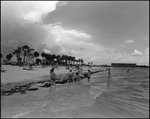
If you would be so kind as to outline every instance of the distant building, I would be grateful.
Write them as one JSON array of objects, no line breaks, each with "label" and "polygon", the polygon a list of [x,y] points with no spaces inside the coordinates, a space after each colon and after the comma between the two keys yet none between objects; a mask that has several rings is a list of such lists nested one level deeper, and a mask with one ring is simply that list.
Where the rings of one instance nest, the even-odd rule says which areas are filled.
[{"label": "distant building", "polygon": [[136,67],[136,63],[111,63],[111,66],[114,67]]},{"label": "distant building", "polygon": [[149,66],[143,65],[137,65],[137,67],[148,68],[149,68]]}]

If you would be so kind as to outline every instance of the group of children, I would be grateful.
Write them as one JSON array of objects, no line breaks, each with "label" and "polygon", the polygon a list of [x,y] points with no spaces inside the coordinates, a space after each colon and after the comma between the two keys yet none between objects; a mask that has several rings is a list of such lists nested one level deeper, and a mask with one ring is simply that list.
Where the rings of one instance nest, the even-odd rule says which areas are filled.
[{"label": "group of children", "polygon": [[[74,82],[72,83],[77,82],[81,82],[83,80],[84,76],[83,70],[82,69],[78,69],[78,71],[74,74],[70,68],[70,70],[68,74],[68,80],[67,81],[69,85],[70,82]],[[55,84],[56,80],[56,75],[54,71],[54,69],[53,67],[50,71],[50,79],[51,85],[52,87],[54,83],[54,88],[56,88],[56,82]],[[91,73],[90,69],[88,69],[87,76],[88,82],[90,82]],[[106,69],[107,72],[108,70],[108,82],[109,82],[111,78],[111,74],[110,69]]]},{"label": "group of children", "polygon": [[[68,74],[68,85],[69,83],[69,82],[73,82],[74,83],[76,81],[82,81],[84,77],[84,72],[83,74],[82,69],[79,69],[78,72],[74,73],[76,74],[74,75],[71,69],[69,73]],[[87,75],[88,75],[87,78],[88,78],[88,82],[90,82],[91,72],[89,69]]]},{"label": "group of children", "polygon": [[[78,69],[78,71],[74,74],[70,68],[70,70],[68,74],[68,80],[67,81],[69,85],[70,82],[74,82],[72,83],[77,82],[81,82],[83,80],[84,76],[83,70],[82,69]],[[54,73],[54,69],[53,67],[50,71],[50,77],[51,85],[52,87],[54,83],[54,88],[56,88],[56,82],[55,84],[56,80],[56,74]],[[107,83],[108,81],[107,86],[108,88],[109,86],[111,77],[111,73],[109,68],[105,70],[108,71],[108,78]],[[90,82],[91,73],[90,69],[88,69],[87,76],[88,82]],[[127,73],[129,73],[129,71],[131,70],[127,69]]]},{"label": "group of children", "polygon": [[[71,69],[68,74],[68,81],[67,79],[68,84],[71,82],[75,83],[73,82],[77,81],[79,82],[82,81],[84,77],[84,72],[83,74],[82,69],[80,69],[74,74]],[[50,71],[50,82],[52,87],[54,83],[54,88],[56,88],[56,82],[55,84],[56,80],[56,75],[54,71],[54,69],[53,67]],[[91,72],[89,69],[87,75],[88,82],[90,82]]]}]

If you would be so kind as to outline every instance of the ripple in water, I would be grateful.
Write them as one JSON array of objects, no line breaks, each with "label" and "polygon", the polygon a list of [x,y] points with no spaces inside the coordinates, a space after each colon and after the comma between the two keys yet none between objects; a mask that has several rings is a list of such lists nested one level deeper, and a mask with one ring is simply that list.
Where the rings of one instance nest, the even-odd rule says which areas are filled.
[{"label": "ripple in water", "polygon": [[18,118],[23,117],[58,117],[70,118],[77,117],[82,117],[87,118],[85,117],[96,118],[103,118],[107,117],[122,118],[122,117],[126,118],[130,117],[139,118],[148,118],[149,116],[149,72],[148,74],[149,69],[137,69],[135,68],[131,69],[131,73],[129,74],[125,74],[126,70],[120,70],[116,68],[115,69],[111,69],[112,71],[112,75],[113,75],[108,88],[107,76],[104,72],[103,74],[98,73],[93,76],[93,80],[90,84],[86,85],[87,84],[81,85],[77,84],[65,89],[56,92],[54,98],[46,103],[40,108],[35,110],[21,115],[17,115]]}]

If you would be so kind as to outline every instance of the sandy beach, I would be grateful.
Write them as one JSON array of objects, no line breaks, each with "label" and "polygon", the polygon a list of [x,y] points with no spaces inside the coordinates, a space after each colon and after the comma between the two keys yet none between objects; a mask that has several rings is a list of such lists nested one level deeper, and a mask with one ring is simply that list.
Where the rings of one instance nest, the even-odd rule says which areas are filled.
[{"label": "sandy beach", "polygon": [[[88,118],[115,117],[149,117],[149,93],[147,89],[150,87],[145,87],[140,90],[145,90],[139,93],[132,89],[132,86],[139,86],[143,85],[147,86],[147,83],[141,84],[139,80],[137,83],[136,79],[141,79],[143,77],[146,81],[149,80],[148,70],[132,69],[131,74],[126,74],[126,69],[116,68],[111,68],[112,78],[108,89],[107,75],[108,71],[99,72],[92,75],[90,83],[87,82],[87,79],[85,79],[80,83],[78,82],[69,84],[57,84],[57,88],[53,93],[50,87],[41,87],[42,83],[37,83],[32,85],[32,87],[37,87],[39,90],[31,91],[26,91],[26,93],[22,94],[18,92],[7,96],[1,96],[1,118],[7,117],[20,118],[35,118],[33,117],[42,118],[42,117],[49,118],[61,117],[72,118],[77,118],[81,117]],[[25,78],[31,81],[30,79],[34,80],[38,79],[39,80],[44,80],[44,78],[48,78],[49,69],[48,67],[43,69],[39,67],[33,74],[33,71],[25,71],[23,74],[23,70],[20,70],[20,74],[22,71],[22,75],[20,76],[20,80],[23,80]],[[64,74],[68,72],[65,68],[61,68],[63,69],[56,70],[56,74]],[[17,82],[19,79],[17,76],[17,81],[15,81],[15,75],[13,74],[14,78],[13,82]],[[139,96],[133,97],[132,93]],[[1,74],[6,77],[5,73]],[[4,80],[3,78],[3,83],[7,83]],[[36,72],[39,74],[35,75],[35,73]],[[21,67],[15,67],[18,69]],[[83,69],[86,71],[86,68]],[[106,68],[102,68],[103,70]],[[14,71],[16,70],[11,70]]]},{"label": "sandy beach", "polygon": [[[51,67],[49,66],[50,67],[41,68],[41,66],[35,67],[34,66],[33,70],[23,70],[23,67],[14,66],[6,65],[2,65],[2,67],[6,70],[8,70],[4,73],[1,73],[1,84],[11,83],[14,82],[29,81],[29,80],[32,81],[39,80],[43,79],[43,76],[49,75]],[[57,74],[59,74],[62,73],[60,74],[66,73],[69,71],[64,68],[66,67],[60,67],[60,68],[55,70],[56,75]],[[48,78],[49,80],[49,77],[45,77],[46,80]]]},{"label": "sandy beach", "polygon": [[[51,96],[48,96],[49,92],[49,88],[41,87],[39,86],[44,85],[41,83],[31,85],[32,88],[38,88],[38,90],[36,91],[26,91],[26,93],[24,94],[19,93],[15,93],[11,95],[7,96],[1,96],[2,98],[1,102],[2,106],[0,107],[2,107],[1,114],[2,112],[2,117],[11,117],[17,114],[40,107],[48,101]],[[7,71],[5,72],[1,72],[1,89],[5,88],[4,87],[8,89],[11,88],[12,88],[17,85],[17,86],[22,85],[28,84],[34,82],[40,81],[49,80],[49,70],[53,67],[47,67],[43,68],[39,67],[34,67],[33,70],[23,70],[23,67],[14,66],[6,65],[1,66]],[[55,72],[58,77],[59,75],[61,80],[62,79],[66,77],[66,74],[70,71],[63,67],[59,67],[59,69],[55,69]],[[64,85],[58,84],[57,85],[56,92],[63,89],[67,89],[68,88],[68,84],[62,84]],[[85,72],[89,69],[85,67],[83,69],[84,73]],[[92,68],[93,72],[94,71],[98,68]],[[73,85],[77,85],[79,84],[75,84]]]}]

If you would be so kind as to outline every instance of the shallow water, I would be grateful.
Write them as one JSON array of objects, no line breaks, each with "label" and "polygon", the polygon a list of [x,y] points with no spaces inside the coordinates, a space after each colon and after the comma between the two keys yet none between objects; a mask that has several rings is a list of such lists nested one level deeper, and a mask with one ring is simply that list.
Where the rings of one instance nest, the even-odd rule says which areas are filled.
[{"label": "shallow water", "polygon": [[[148,118],[149,116],[149,69],[147,68],[132,68],[129,73],[127,73],[125,68],[112,68],[111,71],[112,77],[111,75],[111,79],[108,83],[107,78],[107,72],[102,72],[92,75],[90,84],[89,82],[88,84],[86,79],[84,79],[84,83],[78,83],[69,85],[67,88],[63,88],[62,89],[63,85],[59,87],[56,91],[55,93],[49,92],[44,99],[40,99],[45,101],[47,102],[40,107],[34,110],[31,110],[28,112],[23,113],[19,115],[13,116],[16,117],[31,117],[39,117],[37,118],[44,117],[65,117],[69,118],[74,117],[89,117],[93,118],[110,117],[131,117],[144,118],[144,117]],[[60,88],[61,88],[61,90],[57,90]]]}]

